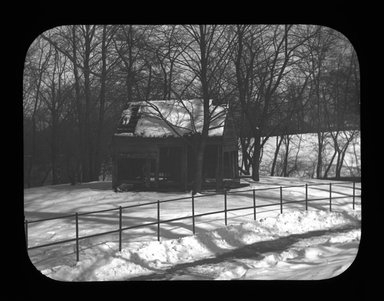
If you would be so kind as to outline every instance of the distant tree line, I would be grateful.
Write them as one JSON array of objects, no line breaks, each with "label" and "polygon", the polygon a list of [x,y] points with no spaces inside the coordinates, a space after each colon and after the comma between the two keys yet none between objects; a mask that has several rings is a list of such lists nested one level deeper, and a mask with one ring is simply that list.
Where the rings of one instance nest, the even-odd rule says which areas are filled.
[{"label": "distant tree line", "polygon": [[28,49],[25,60],[23,94],[24,143],[24,187],[29,187],[47,184],[70,183],[94,181],[107,174],[110,167],[110,142],[123,110],[128,102],[143,100],[200,98],[204,100],[204,122],[202,132],[196,141],[196,191],[200,190],[199,176],[210,120],[209,101],[228,104],[233,115],[239,137],[239,149],[242,155],[241,169],[243,173],[250,173],[253,179],[258,180],[263,146],[272,135],[286,139],[284,135],[307,132],[316,133],[318,138],[317,177],[323,177],[326,171],[322,154],[326,144],[326,133],[332,131],[335,144],[334,161],[342,160],[344,143],[336,143],[349,130],[359,130],[360,80],[358,59],[351,43],[340,33],[330,28],[312,25],[72,25],[53,28],[38,36]]},{"label": "distant tree line", "polygon": [[[264,175],[291,177],[298,177],[313,178],[317,176],[318,140],[317,133],[308,133],[306,134],[284,134],[272,137],[264,144],[260,168],[260,173]],[[358,180],[361,176],[360,135],[360,130],[344,130],[340,131],[325,132],[324,139],[325,145],[322,151],[322,169],[319,173],[321,178],[352,179]]]}]

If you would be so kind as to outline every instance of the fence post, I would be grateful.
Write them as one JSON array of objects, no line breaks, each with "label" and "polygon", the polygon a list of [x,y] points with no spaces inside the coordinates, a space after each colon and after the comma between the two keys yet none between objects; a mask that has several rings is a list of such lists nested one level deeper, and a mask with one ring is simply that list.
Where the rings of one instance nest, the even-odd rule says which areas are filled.
[{"label": "fence post", "polygon": [[28,220],[25,220],[25,232],[26,246],[28,250]]},{"label": "fence post", "polygon": [[280,186],[280,213],[283,213],[283,209],[282,194],[282,186]]},{"label": "fence post", "polygon": [[355,210],[355,180],[353,183],[353,210]]},{"label": "fence post", "polygon": [[329,183],[329,210],[332,211],[332,183]]},{"label": "fence post", "polygon": [[308,184],[305,184],[305,209],[307,212],[308,208]]},{"label": "fence post", "polygon": [[225,224],[227,227],[227,192],[228,191],[224,190],[224,206],[225,220]]},{"label": "fence post", "polygon": [[256,220],[256,202],[255,193],[255,189],[253,189],[253,206],[254,220]]},{"label": "fence post", "polygon": [[160,241],[160,202],[161,201],[157,200],[157,240]]},{"label": "fence post", "polygon": [[119,206],[119,251],[121,251],[122,247],[122,208],[123,207]]},{"label": "fence post", "polygon": [[194,236],[195,234],[195,218],[194,214],[195,216],[194,209],[194,196],[192,192],[191,202],[192,200],[192,231]]},{"label": "fence post", "polygon": [[79,259],[79,241],[78,220],[78,214],[76,211],[75,215],[76,229],[76,260],[78,263]]}]

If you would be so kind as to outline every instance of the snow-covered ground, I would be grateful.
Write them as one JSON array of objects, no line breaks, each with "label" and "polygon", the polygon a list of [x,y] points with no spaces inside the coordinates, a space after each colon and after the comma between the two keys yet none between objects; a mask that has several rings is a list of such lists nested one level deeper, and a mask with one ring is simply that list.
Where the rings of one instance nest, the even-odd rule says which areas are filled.
[{"label": "snow-covered ground", "polygon": [[[250,186],[231,190],[227,197],[228,209],[253,205],[252,188],[256,189],[256,205],[273,204],[278,206],[258,208],[255,222],[252,209],[228,212],[228,226],[224,227],[224,213],[195,218],[196,235],[192,235],[192,219],[186,219],[161,224],[161,242],[157,241],[157,225],[123,231],[122,251],[118,253],[118,235],[113,234],[80,240],[80,261],[76,263],[74,242],[29,251],[30,259],[37,269],[50,278],[68,281],[118,280],[137,279],[320,279],[332,277],[341,273],[353,262],[359,245],[361,212],[360,198],[356,198],[356,208],[352,211],[352,198],[343,196],[353,193],[351,184],[333,182],[332,197],[343,197],[332,201],[332,212],[329,212],[329,200],[310,202],[306,212],[304,202],[285,204],[280,215],[279,196],[279,186],[298,185],[322,183],[326,185],[309,186],[308,198],[329,197],[327,181],[272,177],[264,177],[257,183],[244,179]],[[25,216],[28,221],[74,213],[99,210],[189,196],[187,193],[134,192],[116,193],[112,191],[110,182],[96,182],[72,186],[61,185],[24,189]],[[28,224],[28,246],[34,246],[75,237],[75,224],[72,218]],[[79,236],[118,229],[118,211],[79,216]],[[123,227],[157,221],[157,205],[150,205],[123,210]],[[161,203],[161,220],[191,215],[191,199]],[[195,200],[195,214],[224,209],[223,195],[207,196],[203,194]],[[301,187],[283,188],[283,198],[285,202],[305,199],[305,187]],[[268,190],[257,190],[266,187],[278,189]],[[355,193],[360,196],[360,189]],[[358,182],[355,187],[361,188]]]},{"label": "snow-covered ground", "polygon": [[[310,177],[315,174],[318,151],[318,138],[316,133],[307,133],[305,134],[296,134],[290,136],[288,156],[288,170],[291,177]],[[338,147],[344,147],[347,139],[353,138],[346,149],[343,164],[341,171],[342,176],[347,177],[360,176],[360,167],[361,163],[360,152],[360,134],[353,131],[344,131],[338,133]],[[263,147],[263,154],[260,166],[260,170],[261,174],[270,175],[271,168],[276,149],[276,139],[281,137],[272,136],[267,140]],[[333,156],[335,149],[334,142],[331,135],[336,136],[336,132],[326,132],[325,135],[324,149],[322,155],[324,166],[329,164]],[[281,174],[282,169],[282,162],[284,161],[285,149],[284,141],[281,146],[276,164],[275,175]],[[329,172],[330,177],[335,176],[335,170],[336,158],[334,158],[333,164]],[[238,155],[241,156],[241,151]]]}]

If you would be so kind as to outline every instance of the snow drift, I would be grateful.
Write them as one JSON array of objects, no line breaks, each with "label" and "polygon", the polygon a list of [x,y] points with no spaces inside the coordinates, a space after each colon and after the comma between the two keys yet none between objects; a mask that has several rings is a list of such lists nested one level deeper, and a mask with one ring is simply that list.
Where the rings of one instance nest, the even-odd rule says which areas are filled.
[{"label": "snow drift", "polygon": [[[266,217],[254,221],[203,232],[190,236],[162,241],[134,242],[120,252],[105,252],[105,249],[113,249],[113,243],[106,243],[103,247],[86,250],[82,260],[73,266],[62,265],[43,270],[43,274],[53,279],[64,281],[107,281],[111,280],[148,279],[228,279],[321,279],[335,276],[343,272],[355,258],[360,237],[360,211],[346,212],[328,212],[319,210],[299,211],[288,210],[276,216]],[[189,276],[192,269],[201,276],[197,278]],[[246,251],[248,256],[239,256]],[[150,275],[161,275],[155,278]],[[344,248],[338,248],[342,243]],[[322,270],[316,270],[317,265]]]}]

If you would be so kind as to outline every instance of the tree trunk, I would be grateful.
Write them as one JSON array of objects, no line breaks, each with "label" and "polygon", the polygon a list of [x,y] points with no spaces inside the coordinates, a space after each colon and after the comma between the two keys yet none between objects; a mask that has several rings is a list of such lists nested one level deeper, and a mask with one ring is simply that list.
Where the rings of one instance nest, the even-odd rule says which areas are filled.
[{"label": "tree trunk", "polygon": [[39,80],[38,86],[37,88],[34,106],[34,109],[32,115],[32,137],[31,135],[32,143],[32,148],[31,155],[27,172],[27,187],[30,188],[31,186],[31,181],[32,167],[34,163],[35,159],[36,151],[36,114],[38,103],[38,97],[40,88],[41,80]]},{"label": "tree trunk", "polygon": [[92,138],[90,128],[90,113],[91,103],[90,80],[90,66],[89,66],[91,42],[90,31],[90,26],[85,24],[85,32],[84,37],[85,39],[84,66],[83,70],[84,74],[84,88],[85,100],[84,123],[84,135],[83,137],[84,145],[83,152],[84,150],[83,159],[83,182],[88,182],[94,180],[94,176],[92,174],[92,155],[91,140]]},{"label": "tree trunk", "polygon": [[77,160],[76,167],[77,172],[76,173],[77,177],[77,181],[81,182],[83,179],[83,165],[85,161],[84,156],[85,156],[84,149],[84,139],[83,141],[84,133],[84,125],[83,112],[81,100],[80,89],[80,79],[77,66],[77,52],[76,29],[75,24],[72,28],[72,41],[73,69],[75,92],[75,100],[77,117],[78,129],[79,132],[78,139],[79,160]]},{"label": "tree trunk", "polygon": [[280,148],[283,138],[283,136],[282,135],[279,141],[279,136],[276,136],[276,146],[274,154],[274,156],[271,169],[271,176],[274,176],[276,164],[277,163],[277,159],[279,152]]},{"label": "tree trunk", "polygon": [[57,132],[57,111],[56,113],[54,106],[54,102],[53,105],[52,117],[51,132],[51,160],[52,180],[52,185],[58,184],[57,165],[57,157],[58,153],[57,140],[58,133]]},{"label": "tree trunk", "polygon": [[[245,27],[237,26],[237,55],[235,59],[235,64],[238,95],[242,110],[249,124],[249,126],[253,133],[254,143],[253,147],[252,166],[252,179],[259,182],[259,172],[261,148],[261,144],[260,125],[262,123],[259,119],[256,123],[255,118],[254,111],[250,112],[249,105],[247,105],[251,102],[250,97],[251,93],[250,89],[252,86],[252,82],[253,78],[248,77],[252,75],[253,62],[254,56],[249,64],[242,64],[242,60],[244,59],[243,48],[243,42],[245,31]],[[264,113],[268,110],[266,103],[264,107]],[[243,154],[246,149],[247,148],[243,148]],[[243,155],[243,160],[247,157]]]},{"label": "tree trunk", "polygon": [[52,181],[52,185],[58,184],[57,167],[57,152],[56,143],[56,139],[54,136],[56,135],[54,129],[52,129],[51,146],[51,157]]},{"label": "tree trunk", "polygon": [[322,165],[323,167],[322,156],[324,135],[322,132],[318,132],[318,148],[317,161],[316,176],[318,179],[322,177]]},{"label": "tree trunk", "polygon": [[101,168],[101,163],[102,161],[101,156],[102,140],[101,142],[102,133],[104,126],[105,97],[106,91],[105,92],[106,80],[106,57],[107,53],[106,44],[106,25],[104,25],[103,28],[102,38],[101,55],[102,68],[101,72],[100,83],[99,106],[99,115],[98,126],[96,136],[95,162],[95,175],[99,175]]},{"label": "tree trunk", "polygon": [[341,159],[341,152],[338,152],[337,161],[336,163],[335,174],[336,179],[339,179],[341,174],[341,166],[342,168]]},{"label": "tree trunk", "polygon": [[344,160],[346,151],[346,148],[342,153],[341,158],[339,163],[338,174],[336,176],[337,178],[341,178],[341,174],[342,168],[344,164]]},{"label": "tree trunk", "polygon": [[50,107],[51,115],[51,158],[52,180],[52,184],[54,185],[58,183],[57,174],[57,164],[56,160],[57,156],[57,122],[58,118],[57,113],[57,108],[56,104],[60,101],[58,99],[59,91],[57,94],[55,80],[57,64],[57,52],[56,50],[55,55],[52,77],[51,96],[51,109]]},{"label": "tree trunk", "polygon": [[202,132],[200,136],[199,133],[197,137],[196,152],[196,166],[194,180],[194,186],[193,193],[196,193],[202,191],[203,177],[203,171],[204,157],[206,142],[208,136],[209,122],[209,98],[205,98],[203,106],[204,106],[204,122]]},{"label": "tree trunk", "polygon": [[133,26],[129,24],[129,28],[127,38],[129,44],[128,53],[128,57],[127,76],[126,80],[127,88],[127,101],[132,103],[133,99],[133,86],[134,82],[133,77],[134,77],[133,64]]},{"label": "tree trunk", "polygon": [[195,159],[195,168],[194,183],[193,194],[195,194],[201,191],[202,190],[203,176],[204,153],[205,146],[200,136],[200,141],[199,145],[196,150]]},{"label": "tree trunk", "polygon": [[283,166],[282,171],[282,175],[283,177],[287,177],[288,175],[288,163],[289,157],[288,159],[289,153],[290,138],[289,135],[286,135],[285,138],[285,150]]},{"label": "tree trunk", "polygon": [[338,157],[336,167],[338,164],[339,156],[340,156],[339,152],[340,152],[338,141],[338,139],[337,141],[339,133],[338,130],[334,136],[332,132],[331,131],[331,135],[333,140],[334,149],[334,153],[332,156],[331,160],[326,169],[323,176],[325,178],[329,177],[328,176],[328,172],[329,174],[330,169],[332,166],[334,159],[336,156],[337,153],[338,155]]},{"label": "tree trunk", "polygon": [[302,135],[300,135],[299,142],[297,147],[297,151],[295,157],[294,163],[292,168],[288,171],[288,177],[290,176],[292,172],[297,171],[298,171],[299,167],[298,169],[298,159],[300,151],[301,144],[302,140]]},{"label": "tree trunk", "polygon": [[43,65],[47,64],[48,58],[50,55],[51,48],[50,47],[48,56],[46,58],[46,62],[45,60],[43,64],[42,62],[43,53],[42,51],[41,56],[40,55],[38,67],[39,65],[39,74],[34,101],[34,106],[32,116],[32,150],[28,168],[27,173],[27,184],[28,188],[31,187],[31,181],[32,167],[34,164],[36,153],[36,114],[38,106],[39,101],[39,97],[42,80],[42,77],[44,69]]},{"label": "tree trunk", "polygon": [[361,172],[360,167],[360,157],[356,149],[356,143],[354,143],[352,144],[353,148],[353,151],[355,163],[357,172],[360,177]]},{"label": "tree trunk", "polygon": [[167,97],[164,99],[170,100],[171,98],[172,85],[173,69],[173,62],[172,60],[170,67],[168,83],[167,93],[168,91]]},{"label": "tree trunk", "polygon": [[250,173],[251,158],[250,158],[248,149],[249,145],[249,139],[248,142],[246,137],[240,137],[241,148],[242,154],[242,172],[247,175],[251,174]]},{"label": "tree trunk", "polygon": [[259,172],[260,164],[261,144],[261,140],[260,131],[258,130],[256,130],[254,134],[254,144],[253,148],[254,148],[252,160],[252,179],[255,181],[259,181],[260,179]]},{"label": "tree trunk", "polygon": [[335,157],[337,153],[337,151],[335,150],[330,162],[324,173],[324,178],[327,178],[328,176],[329,171],[331,167]]},{"label": "tree trunk", "polygon": [[206,142],[208,136],[208,132],[210,123],[209,100],[210,99],[208,77],[208,59],[206,34],[206,27],[203,25],[199,25],[200,37],[199,43],[201,56],[200,59],[201,71],[200,75],[202,95],[203,101],[203,125],[202,129],[201,136],[198,136],[198,140],[196,158],[196,164],[195,179],[193,194],[202,191],[203,173],[203,169],[204,157]]},{"label": "tree trunk", "polygon": [[353,139],[355,135],[355,132],[353,132],[351,136],[346,138],[347,140],[340,152],[340,160],[338,157],[338,164],[336,170],[336,178],[340,178],[341,176],[341,171],[344,164],[344,161],[345,155],[349,145]]}]

